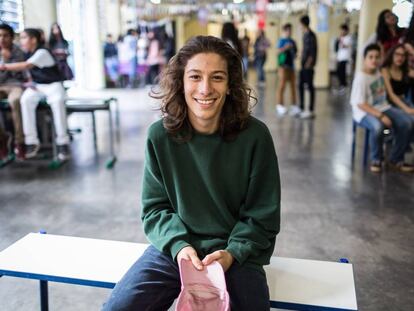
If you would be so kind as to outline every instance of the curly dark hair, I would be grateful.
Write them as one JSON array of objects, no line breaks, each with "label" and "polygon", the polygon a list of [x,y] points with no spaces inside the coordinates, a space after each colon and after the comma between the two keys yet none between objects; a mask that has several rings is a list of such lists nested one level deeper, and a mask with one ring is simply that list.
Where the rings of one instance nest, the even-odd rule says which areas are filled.
[{"label": "curly dark hair", "polygon": [[403,75],[403,80],[409,79],[408,78],[408,73],[409,69],[408,64],[408,56],[403,44],[397,44],[388,50],[385,57],[381,67],[384,68],[388,68],[392,66],[393,60],[394,55],[397,49],[401,48],[404,50],[405,54],[406,57],[404,62],[401,66],[401,68]]},{"label": "curly dark hair", "polygon": [[188,109],[185,98],[184,91],[184,84],[183,80],[185,67],[190,59],[194,56],[201,53],[215,53],[224,58],[227,62],[228,78],[229,76],[228,84],[229,93],[226,98],[221,112],[219,124],[219,132],[222,138],[226,141],[230,141],[236,138],[239,133],[246,128],[251,111],[250,100],[257,101],[252,94],[252,89],[245,84],[243,77],[242,61],[239,53],[223,40],[212,36],[197,36],[192,38],[180,49],[176,55],[171,58],[166,67],[160,75],[158,89],[152,89],[150,95],[151,97],[162,100],[160,109],[163,116],[163,124],[168,133],[177,141],[182,142],[190,141],[194,130],[188,118]]}]

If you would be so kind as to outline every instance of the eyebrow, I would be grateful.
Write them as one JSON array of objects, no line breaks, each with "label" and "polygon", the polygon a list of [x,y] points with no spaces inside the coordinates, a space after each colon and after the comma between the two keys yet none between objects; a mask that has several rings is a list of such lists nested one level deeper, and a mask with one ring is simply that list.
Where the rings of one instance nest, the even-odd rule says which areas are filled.
[{"label": "eyebrow", "polygon": [[[223,74],[227,76],[228,75],[227,72],[221,70],[218,70],[214,71],[210,74],[215,74],[219,73]],[[198,73],[202,73],[202,71],[200,70],[195,69],[191,69],[187,71],[186,72],[186,73],[190,73],[193,72]]]}]

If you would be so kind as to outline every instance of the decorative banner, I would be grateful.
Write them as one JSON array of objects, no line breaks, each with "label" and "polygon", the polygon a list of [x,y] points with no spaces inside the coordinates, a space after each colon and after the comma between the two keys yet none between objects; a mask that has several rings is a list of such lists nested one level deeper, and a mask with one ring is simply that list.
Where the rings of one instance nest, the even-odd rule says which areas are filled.
[{"label": "decorative banner", "polygon": [[329,7],[325,4],[319,4],[317,10],[317,32],[323,33],[321,32],[328,32],[329,28]]},{"label": "decorative banner", "polygon": [[256,12],[258,19],[258,27],[259,29],[263,29],[265,28],[266,20],[266,9],[268,2],[268,0],[256,0]]},{"label": "decorative banner", "polygon": [[198,10],[197,15],[199,23],[203,25],[207,25],[208,21],[209,13],[208,9],[206,7],[202,7]]}]

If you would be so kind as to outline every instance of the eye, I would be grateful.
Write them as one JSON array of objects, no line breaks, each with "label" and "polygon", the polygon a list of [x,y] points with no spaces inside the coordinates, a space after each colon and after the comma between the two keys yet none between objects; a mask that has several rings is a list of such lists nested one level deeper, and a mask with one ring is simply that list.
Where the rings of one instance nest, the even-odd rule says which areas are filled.
[{"label": "eye", "polygon": [[188,78],[191,80],[199,80],[200,79],[200,75],[190,75]]},{"label": "eye", "polygon": [[211,78],[215,81],[221,81],[225,80],[225,77],[220,75],[216,75]]}]

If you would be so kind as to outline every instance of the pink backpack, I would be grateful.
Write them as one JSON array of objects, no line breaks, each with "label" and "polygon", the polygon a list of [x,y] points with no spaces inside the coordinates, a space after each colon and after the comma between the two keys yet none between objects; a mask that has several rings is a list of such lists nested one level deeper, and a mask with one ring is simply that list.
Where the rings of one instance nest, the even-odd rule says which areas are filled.
[{"label": "pink backpack", "polygon": [[177,301],[177,303],[175,311],[229,311],[229,295],[226,288],[224,272],[220,264],[216,261],[205,267],[202,271],[198,271],[193,265],[191,261],[182,259],[179,264],[181,283],[181,291]]}]

